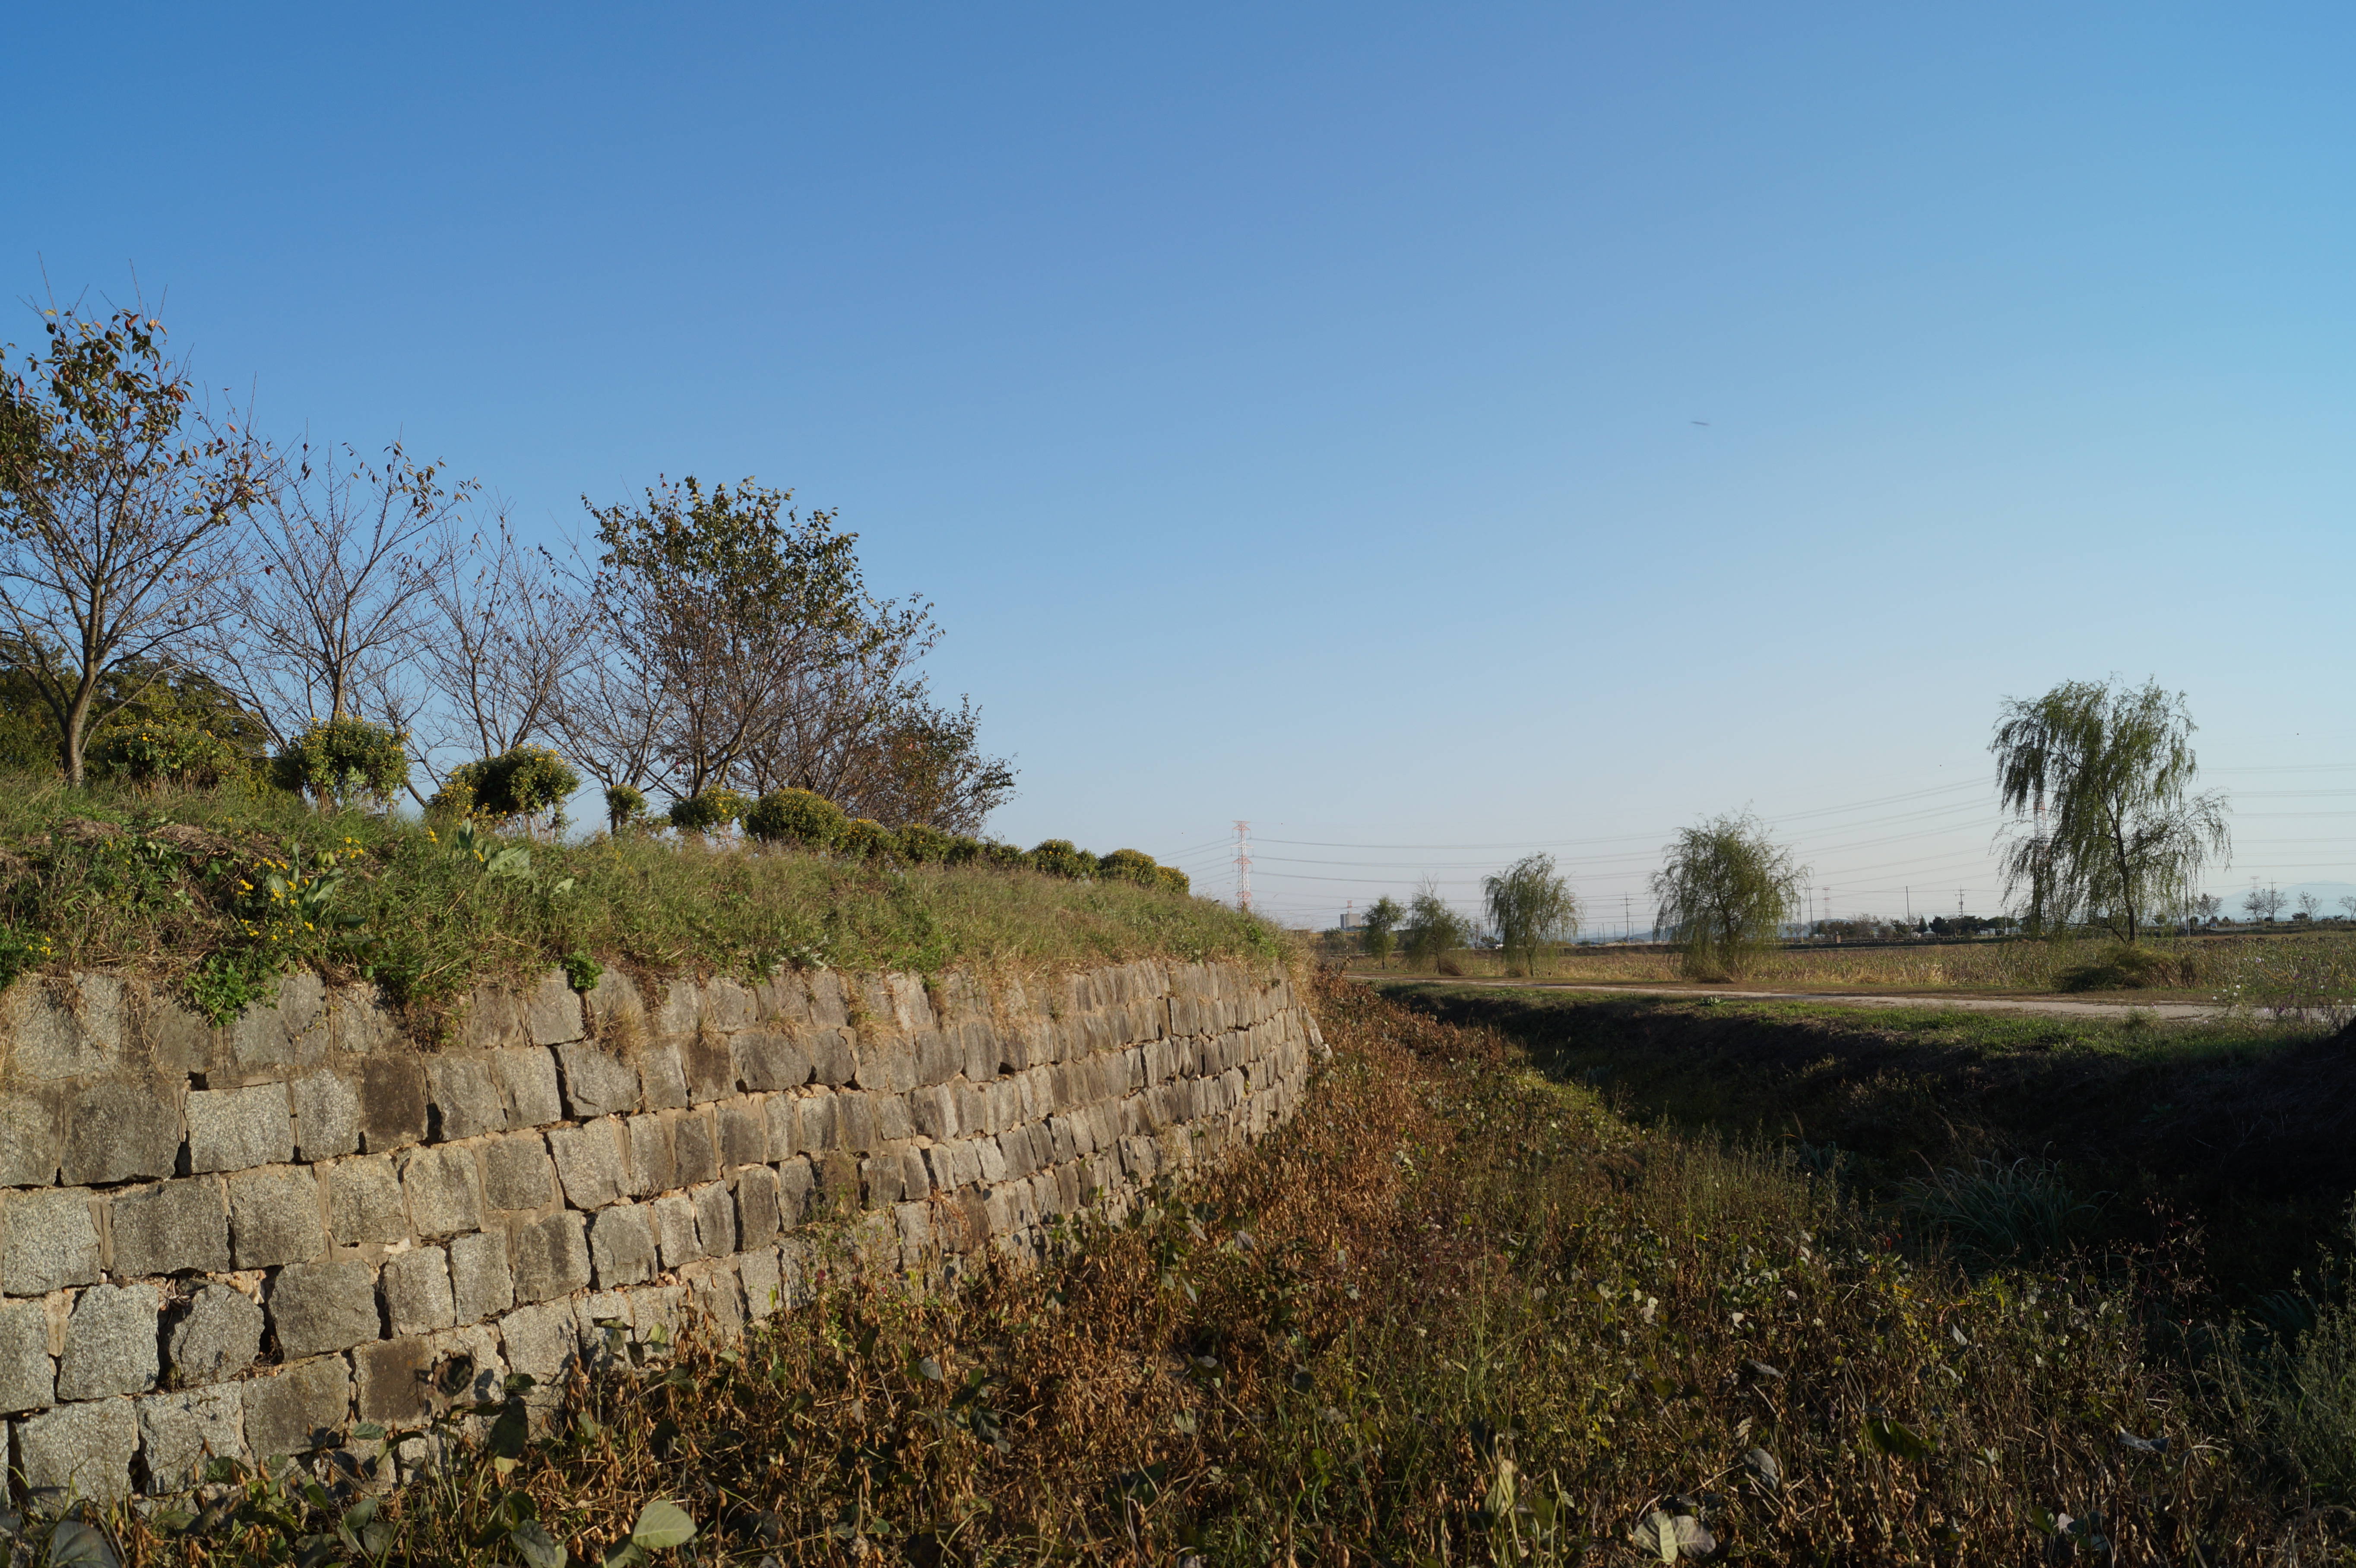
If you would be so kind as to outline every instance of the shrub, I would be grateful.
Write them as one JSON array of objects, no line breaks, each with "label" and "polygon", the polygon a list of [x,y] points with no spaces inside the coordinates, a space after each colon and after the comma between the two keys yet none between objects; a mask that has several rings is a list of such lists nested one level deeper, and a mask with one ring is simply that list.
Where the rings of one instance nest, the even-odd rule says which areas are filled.
[{"label": "shrub", "polygon": [[1126,880],[1141,885],[1152,886],[1158,866],[1151,857],[1132,848],[1121,848],[1099,858],[1097,864],[1097,874],[1103,878]]},{"label": "shrub", "polygon": [[643,820],[648,805],[647,797],[641,790],[630,784],[618,784],[608,787],[604,793],[610,832],[617,837],[626,827]]},{"label": "shrub", "polygon": [[1097,862],[1095,858],[1068,840],[1048,839],[1034,847],[1029,856],[1032,868],[1046,874],[1076,879],[1087,878],[1095,872]]},{"label": "shrub", "polygon": [[1165,891],[1183,896],[1191,895],[1191,881],[1187,874],[1173,867],[1156,866],[1154,875],[1154,884]]},{"label": "shrub", "polygon": [[344,807],[363,797],[385,805],[408,781],[407,734],[361,719],[347,718],[316,722],[289,742],[272,762],[272,781],[281,788],[307,795],[316,805]]},{"label": "shrub", "polygon": [[898,836],[871,818],[855,818],[848,821],[837,842],[838,851],[853,858],[884,858],[895,853],[899,845]]},{"label": "shrub", "polygon": [[580,776],[553,749],[537,745],[520,745],[485,762],[477,790],[479,808],[500,816],[531,816],[556,812],[580,786]]},{"label": "shrub", "polygon": [[89,764],[97,775],[143,786],[166,785],[192,789],[216,789],[252,775],[253,760],[244,750],[198,725],[162,721],[139,724],[135,731],[109,738],[91,752]]},{"label": "shrub", "polygon": [[984,840],[980,842],[978,859],[990,865],[1007,869],[1026,869],[1032,867],[1031,857],[1016,846],[997,840]]},{"label": "shrub", "polygon": [[2072,1230],[2098,1211],[2075,1198],[2051,1161],[2024,1158],[2007,1164],[1989,1159],[1977,1159],[1970,1171],[1951,1168],[1929,1179],[1914,1179],[1902,1183],[1900,1205],[1919,1222],[1945,1233],[1960,1255],[1980,1264],[2031,1261],[2063,1249]]},{"label": "shrub", "polygon": [[722,785],[674,802],[668,814],[671,824],[683,831],[708,832],[739,821],[744,816],[745,805],[743,795]]},{"label": "shrub", "polygon": [[477,808],[477,780],[481,763],[471,763],[454,768],[442,784],[425,803],[425,815],[432,819],[449,819],[471,816]]},{"label": "shrub", "polygon": [[811,791],[795,788],[775,790],[764,795],[744,819],[746,831],[758,840],[818,849],[833,846],[841,837],[850,819],[840,807]]},{"label": "shrub", "polygon": [[2091,961],[2067,968],[2057,976],[2059,988],[2069,991],[2136,989],[2191,983],[2188,965],[2147,947],[2120,942],[2107,944]]},{"label": "shrub", "polygon": [[943,863],[950,865],[964,865],[970,864],[982,858],[986,848],[982,840],[968,836],[949,836],[947,849],[943,857]]},{"label": "shrub", "polygon": [[947,861],[953,840],[950,836],[925,824],[909,824],[900,829],[897,836],[897,851],[900,858],[909,864],[933,864]]}]

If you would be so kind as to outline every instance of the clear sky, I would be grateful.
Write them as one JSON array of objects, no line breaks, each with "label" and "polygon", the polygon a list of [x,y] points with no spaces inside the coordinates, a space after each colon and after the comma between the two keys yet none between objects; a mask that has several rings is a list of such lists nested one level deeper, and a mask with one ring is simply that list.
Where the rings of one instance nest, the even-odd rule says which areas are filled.
[{"label": "clear sky", "polygon": [[1432,871],[1455,893],[1526,847],[1557,848],[1598,918],[1613,922],[1676,825],[1747,805],[1782,825],[1840,912],[1995,909],[1988,732],[1999,699],[2116,671],[2187,692],[2210,780],[2237,793],[2238,855],[2211,884],[2356,882],[2351,492],[2356,420],[2356,13],[2340,6],[1386,5],[38,7],[11,19],[0,237],[7,293],[127,293],[132,268],[207,378],[252,390],[266,428],[446,457],[551,538],[665,472],[785,485],[859,531],[873,586],[928,594],[950,634],[934,660],[938,689],[973,694],[1023,784],[992,829],[1174,858],[1223,894],[1231,820],[1252,821],[1261,905],[1317,922]]}]

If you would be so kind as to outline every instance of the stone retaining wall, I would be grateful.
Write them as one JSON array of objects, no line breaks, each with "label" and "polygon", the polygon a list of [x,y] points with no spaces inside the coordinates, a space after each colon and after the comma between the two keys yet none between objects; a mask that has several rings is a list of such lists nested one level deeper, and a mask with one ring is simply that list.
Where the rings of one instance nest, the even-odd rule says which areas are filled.
[{"label": "stone retaining wall", "polygon": [[530,1372],[546,1390],[616,1333],[648,1338],[701,1314],[731,1329],[795,1300],[807,1222],[834,1215],[894,1266],[922,1267],[991,1245],[1033,1253],[1048,1221],[1092,1203],[1117,1210],[1142,1181],[1269,1129],[1293,1109],[1318,1035],[1288,979],[1237,965],[1138,963],[989,995],[962,976],[788,975],[763,984],[672,982],[655,997],[610,971],[584,997],[553,974],[528,991],[478,988],[450,1048],[424,1051],[400,1035],[370,989],[291,976],[275,1003],[218,1030],[166,997],[110,975],[21,982],[0,998],[0,1393],[16,1485],[98,1499],[187,1489],[211,1455],[263,1459],[349,1443],[355,1422],[413,1429],[458,1399],[493,1398],[505,1373]]}]

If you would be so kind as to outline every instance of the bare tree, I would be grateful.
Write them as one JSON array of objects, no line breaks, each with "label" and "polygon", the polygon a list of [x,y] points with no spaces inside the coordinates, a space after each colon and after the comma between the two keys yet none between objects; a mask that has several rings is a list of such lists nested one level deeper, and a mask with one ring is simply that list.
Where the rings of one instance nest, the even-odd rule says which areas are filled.
[{"label": "bare tree", "polygon": [[449,568],[432,585],[433,631],[423,642],[423,664],[447,710],[442,742],[467,752],[469,760],[494,757],[558,730],[565,684],[592,656],[594,625],[588,599],[575,587],[577,574],[569,571],[544,548],[521,545],[503,513],[492,517],[487,538],[453,527],[444,532],[440,553]]},{"label": "bare tree", "polygon": [[2254,888],[2242,899],[2242,906],[2254,922],[2267,923],[2275,920],[2284,901],[2283,895],[2277,887],[2269,886],[2263,888]]},{"label": "bare tree", "polygon": [[75,787],[85,783],[84,744],[92,728],[167,674],[177,649],[217,614],[215,595],[230,566],[226,535],[260,496],[266,453],[249,430],[193,407],[195,386],[185,363],[167,357],[161,324],[136,307],[97,317],[55,307],[44,313],[48,353],[21,356],[12,367],[0,349],[0,614],[27,677],[58,725],[61,771]]},{"label": "bare tree", "polygon": [[342,456],[303,447],[272,489],[250,532],[248,567],[234,585],[231,614],[211,642],[211,651],[233,689],[265,720],[282,747],[314,722],[361,716],[407,731],[423,703],[412,679],[433,608],[432,590],[447,568],[440,536],[474,488],[469,481],[444,487],[438,464],[415,464],[396,443],[375,465],[346,448]]}]

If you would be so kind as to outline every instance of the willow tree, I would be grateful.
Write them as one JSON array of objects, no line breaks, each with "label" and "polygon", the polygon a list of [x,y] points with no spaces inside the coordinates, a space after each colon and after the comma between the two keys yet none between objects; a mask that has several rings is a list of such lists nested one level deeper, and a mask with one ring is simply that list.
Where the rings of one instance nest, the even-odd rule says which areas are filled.
[{"label": "willow tree", "polygon": [[2007,699],[1993,737],[2002,807],[2014,817],[2001,859],[2009,895],[2024,896],[2029,930],[2054,933],[2078,924],[2095,924],[2134,944],[2147,925],[2188,905],[2203,866],[2231,858],[2222,791],[2192,792],[2198,765],[2190,740],[2194,729],[2181,694],[2167,694],[2153,680],[2136,689],[2115,681],[2063,683],[2035,700]]},{"label": "willow tree", "polygon": [[1538,948],[1544,942],[1576,933],[1580,912],[1577,899],[1549,856],[1535,853],[1503,871],[1483,880],[1484,909],[1506,956],[1509,972],[1517,960],[1525,974],[1535,976]]},{"label": "willow tree", "polygon": [[1773,945],[1799,901],[1807,874],[1786,848],[1773,843],[1763,824],[1747,814],[1729,814],[1681,830],[1665,851],[1665,865],[1653,878],[1657,929],[1679,946],[1683,971],[1696,978],[1740,977],[1762,952]]}]

